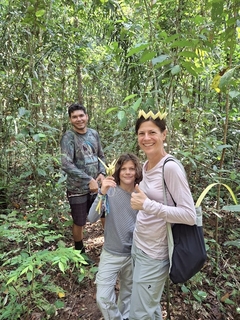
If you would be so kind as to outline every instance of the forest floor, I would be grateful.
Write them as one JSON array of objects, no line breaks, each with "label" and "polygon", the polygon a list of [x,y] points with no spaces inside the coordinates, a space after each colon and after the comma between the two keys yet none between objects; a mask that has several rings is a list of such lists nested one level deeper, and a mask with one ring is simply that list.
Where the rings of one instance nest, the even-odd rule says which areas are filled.
[{"label": "forest floor", "polygon": [[[216,251],[210,248],[212,240],[207,244],[208,250],[208,260],[202,271],[186,284],[186,286],[170,284],[170,306],[169,311],[171,320],[235,320],[240,319],[240,315],[237,310],[240,306],[239,279],[239,248],[235,247],[227,247],[222,244],[230,238],[233,229],[239,230],[239,218],[229,213],[219,227],[219,237],[218,242],[221,246],[219,257],[215,256]],[[94,279],[86,278],[80,283],[73,276],[67,279],[60,276],[59,285],[66,290],[67,293],[64,299],[65,307],[58,310],[58,314],[50,319],[59,320],[103,320],[95,301],[96,286],[94,283]],[[103,230],[100,220],[92,225],[87,223],[84,237],[86,249],[86,253],[98,264],[103,242]],[[215,218],[208,218],[208,225],[205,231],[205,238],[213,237],[213,233],[215,226]],[[161,303],[162,307],[163,319],[167,320],[167,296],[165,291]],[[69,245],[72,245],[72,237],[70,228],[67,236]],[[218,259],[218,271],[216,272],[213,264]],[[118,286],[116,286],[116,295],[118,291]],[[37,320],[37,318],[32,317],[31,320]]]},{"label": "forest floor", "polygon": [[[72,278],[69,283],[60,284],[68,293],[65,299],[65,308],[59,312],[59,314],[53,319],[64,320],[102,320],[103,318],[97,306],[95,297],[96,295],[96,286],[93,279],[86,277],[80,284],[76,279]],[[84,243],[86,250],[86,254],[98,265],[104,239],[104,234],[102,225],[100,221],[99,221],[94,224],[87,223],[85,228],[84,237]],[[69,230],[69,237],[68,242],[73,245],[72,241],[72,237],[71,230]],[[85,268],[91,269],[91,266]]]}]

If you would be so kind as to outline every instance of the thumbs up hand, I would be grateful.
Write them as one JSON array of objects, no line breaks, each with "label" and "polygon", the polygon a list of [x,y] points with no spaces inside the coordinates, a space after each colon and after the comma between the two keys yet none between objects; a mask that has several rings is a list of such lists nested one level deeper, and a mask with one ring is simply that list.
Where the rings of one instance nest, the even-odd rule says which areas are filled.
[{"label": "thumbs up hand", "polygon": [[140,189],[138,184],[136,184],[134,193],[133,191],[131,195],[131,205],[132,209],[137,210],[142,210],[143,208],[143,204],[145,200],[147,197],[144,192]]}]

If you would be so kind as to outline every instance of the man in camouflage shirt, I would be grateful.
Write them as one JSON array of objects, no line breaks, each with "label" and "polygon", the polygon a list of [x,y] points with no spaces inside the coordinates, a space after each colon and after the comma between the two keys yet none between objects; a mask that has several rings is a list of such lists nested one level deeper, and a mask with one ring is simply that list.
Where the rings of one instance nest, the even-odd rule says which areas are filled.
[{"label": "man in camouflage shirt", "polygon": [[75,244],[75,249],[80,250],[83,254],[85,250],[83,242],[83,227],[85,226],[88,212],[91,205],[94,199],[93,195],[98,191],[98,182],[100,184],[105,175],[105,169],[98,159],[98,157],[105,162],[104,155],[99,136],[97,131],[87,127],[88,117],[85,107],[77,103],[75,103],[69,106],[68,112],[70,121],[72,125],[72,129],[65,132],[61,140],[62,168],[67,174],[67,178],[66,182],[67,188],[67,195],[71,209],[71,213],[73,220],[73,237]]}]

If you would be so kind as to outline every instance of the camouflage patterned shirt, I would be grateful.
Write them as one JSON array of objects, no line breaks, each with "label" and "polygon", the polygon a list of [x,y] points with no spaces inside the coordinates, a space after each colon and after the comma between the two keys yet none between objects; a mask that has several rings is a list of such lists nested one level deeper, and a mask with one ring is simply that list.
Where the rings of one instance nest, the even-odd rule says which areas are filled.
[{"label": "camouflage patterned shirt", "polygon": [[67,190],[72,193],[85,194],[90,193],[89,187],[89,183],[93,177],[95,180],[101,172],[105,173],[105,169],[98,159],[98,157],[105,162],[104,155],[99,136],[96,130],[87,127],[87,132],[84,134],[80,134],[73,130],[69,130],[62,136],[61,143],[62,164],[62,168],[67,174]]}]

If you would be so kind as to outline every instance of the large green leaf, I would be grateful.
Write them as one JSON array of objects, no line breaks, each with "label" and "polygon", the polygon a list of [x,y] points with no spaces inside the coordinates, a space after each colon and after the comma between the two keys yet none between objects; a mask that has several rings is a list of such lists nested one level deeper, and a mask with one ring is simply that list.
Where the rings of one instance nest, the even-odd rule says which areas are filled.
[{"label": "large green leaf", "polygon": [[235,212],[240,212],[240,205],[227,205],[229,206],[225,206],[221,209],[223,210]]},{"label": "large green leaf", "polygon": [[128,96],[122,101],[125,102],[135,97],[136,96],[138,95],[136,94],[132,94]]},{"label": "large green leaf", "polygon": [[113,111],[115,111],[119,108],[117,107],[110,107],[112,108],[108,108],[105,113],[106,115],[112,112]]},{"label": "large green leaf", "polygon": [[236,239],[238,240],[228,241],[227,240],[224,244],[224,245],[229,246],[235,246],[239,248],[240,248],[240,239]]},{"label": "large green leaf", "polygon": [[118,110],[117,116],[120,121],[125,118],[125,111],[121,110],[119,112]]},{"label": "large green leaf", "polygon": [[140,52],[141,51],[142,51],[148,47],[150,45],[147,43],[141,43],[139,44],[138,44],[134,47],[130,49],[127,55],[127,57],[129,57]]},{"label": "large green leaf", "polygon": [[229,84],[234,74],[235,68],[233,68],[231,69],[224,73],[224,74],[220,79],[219,87],[221,91],[224,91]]},{"label": "large green leaf", "polygon": [[198,74],[193,67],[194,66],[193,63],[189,62],[182,61],[184,62],[181,63],[182,65],[189,73],[195,77],[199,76],[198,75]]},{"label": "large green leaf", "polygon": [[179,65],[175,65],[171,70],[172,75],[176,75],[177,74],[181,71],[181,67]]},{"label": "large green leaf", "polygon": [[211,15],[212,19],[215,23],[219,23],[221,22],[223,9],[224,0],[212,0],[212,6]]},{"label": "large green leaf", "polygon": [[152,60],[154,57],[155,55],[156,57],[156,52],[150,51],[145,51],[141,57],[140,59],[140,63],[144,63],[144,62]]},{"label": "large green leaf", "polygon": [[136,111],[137,111],[142,101],[142,98],[140,98],[130,107],[133,109]]},{"label": "large green leaf", "polygon": [[198,58],[198,57],[196,53],[191,51],[181,51],[179,54],[179,56],[187,57],[194,58]]},{"label": "large green leaf", "polygon": [[169,56],[167,55],[161,55],[157,57],[153,59],[152,58],[152,63],[153,65],[164,62],[165,61],[169,59]]},{"label": "large green leaf", "polygon": [[175,48],[173,47],[189,47],[194,48],[196,43],[196,41],[192,40],[179,40],[174,42],[173,42],[171,46],[171,47]]},{"label": "large green leaf", "polygon": [[43,10],[39,10],[35,13],[36,17],[41,17],[45,14],[46,10],[42,9]]},{"label": "large green leaf", "polygon": [[236,91],[234,90],[229,92],[229,96],[234,99],[235,98],[240,95],[240,91]]}]

